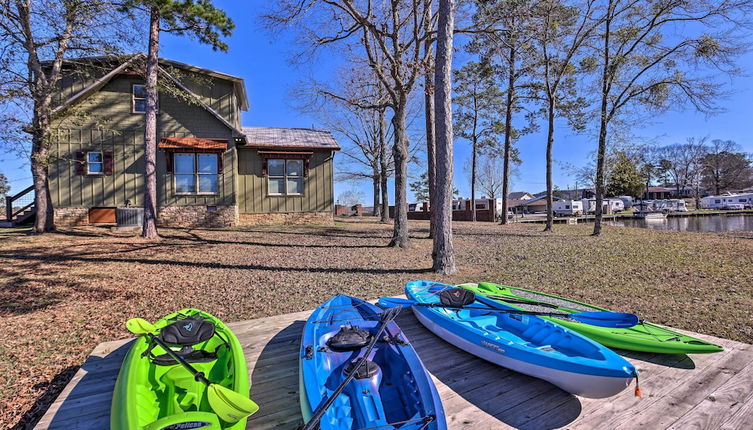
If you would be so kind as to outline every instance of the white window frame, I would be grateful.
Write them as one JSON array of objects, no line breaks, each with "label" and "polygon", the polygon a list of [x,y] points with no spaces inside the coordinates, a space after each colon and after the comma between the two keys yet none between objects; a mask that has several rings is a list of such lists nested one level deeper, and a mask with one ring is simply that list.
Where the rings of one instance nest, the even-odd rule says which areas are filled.
[{"label": "white window frame", "polygon": [[[145,110],[143,111],[136,111],[136,100],[142,100],[146,103],[147,98],[145,97],[141,98],[141,97],[136,98],[135,93],[135,87],[144,87],[144,91],[146,91],[146,84],[131,84],[131,102],[132,108],[131,113],[136,114],[146,114]],[[160,97],[158,92],[157,103],[157,114],[161,113],[160,112]],[[146,104],[145,107],[146,110]]]},{"label": "white window frame", "polygon": [[[90,151],[86,153],[86,163],[87,175],[104,175],[104,153],[101,151]],[[91,162],[89,158],[90,154],[99,154],[101,161],[97,162]],[[91,164],[97,164],[101,165],[101,170],[98,172],[91,172]]]},{"label": "white window frame", "polygon": [[[302,182],[302,187],[305,191],[305,164],[304,160],[300,159],[271,158],[267,160],[267,166],[270,161],[282,161],[284,170],[283,175],[273,175],[267,170],[267,194],[270,196],[303,196],[305,192],[298,193],[290,192],[288,188],[288,178],[300,179]],[[275,193],[271,192],[270,181],[273,179],[282,179],[284,184],[284,193]],[[287,166],[289,161],[296,161],[301,163],[301,175],[289,175]]]},{"label": "white window frame", "polygon": [[[176,152],[172,154],[173,160],[173,189],[175,195],[188,196],[215,196],[220,194],[220,174],[222,173],[219,169],[219,158],[222,154],[198,152]],[[193,158],[193,171],[191,174],[194,179],[194,192],[177,192],[177,177],[183,175],[189,175],[189,173],[177,173],[177,163],[175,157],[180,155],[191,155]],[[217,168],[217,173],[200,173],[198,164],[199,156],[203,155],[210,155],[215,157],[215,161]],[[200,181],[199,180],[202,175],[208,176],[213,175],[217,177],[217,191],[213,192],[201,192],[199,188]]]}]

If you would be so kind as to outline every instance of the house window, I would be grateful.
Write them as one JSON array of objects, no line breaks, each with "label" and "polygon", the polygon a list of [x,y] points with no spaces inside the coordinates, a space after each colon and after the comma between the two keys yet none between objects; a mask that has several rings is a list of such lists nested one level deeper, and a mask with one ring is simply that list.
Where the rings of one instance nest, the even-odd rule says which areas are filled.
[{"label": "house window", "polygon": [[176,153],[174,156],[174,166],[175,190],[176,194],[217,194],[219,189],[218,166],[218,154],[188,153]]},{"label": "house window", "polygon": [[[147,98],[146,86],[139,84],[132,84],[132,113],[142,113],[142,114],[146,112]],[[157,113],[159,113],[160,107],[160,101],[158,95],[157,104]]]},{"label": "house window", "polygon": [[268,177],[268,195],[303,195],[303,160],[293,159],[270,159],[267,161]]},{"label": "house window", "polygon": [[100,175],[104,174],[104,160],[102,152],[87,152],[87,174],[92,175]]}]

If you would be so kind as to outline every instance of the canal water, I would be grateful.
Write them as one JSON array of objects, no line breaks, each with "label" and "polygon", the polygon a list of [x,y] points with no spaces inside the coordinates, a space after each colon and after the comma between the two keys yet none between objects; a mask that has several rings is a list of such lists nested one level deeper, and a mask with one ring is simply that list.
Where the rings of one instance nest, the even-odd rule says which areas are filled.
[{"label": "canal water", "polygon": [[742,231],[753,231],[753,215],[714,215],[712,216],[670,217],[666,219],[622,219],[612,222],[612,225],[622,226],[637,227],[661,230],[669,230],[699,232],[719,232]]}]

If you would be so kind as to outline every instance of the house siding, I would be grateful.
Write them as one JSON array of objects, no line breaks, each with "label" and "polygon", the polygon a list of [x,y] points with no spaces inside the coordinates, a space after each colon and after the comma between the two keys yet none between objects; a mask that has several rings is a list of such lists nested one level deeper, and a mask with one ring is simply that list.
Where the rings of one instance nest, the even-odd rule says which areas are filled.
[{"label": "house siding", "polygon": [[315,151],[310,160],[308,176],[304,180],[304,192],[302,196],[268,196],[267,178],[262,175],[262,161],[256,149],[246,148],[238,148],[238,205],[240,214],[279,213],[323,212],[333,214],[333,160],[331,151]]},{"label": "house siding", "polygon": [[[58,207],[115,207],[124,205],[128,201],[134,206],[143,206],[143,149],[144,115],[131,113],[131,84],[140,83],[139,77],[126,75],[116,77],[99,91],[79,104],[79,111],[87,112],[87,116],[78,115],[64,119],[55,125],[53,136],[53,155],[57,158],[50,168],[50,187],[54,205]],[[215,195],[178,196],[174,194],[173,175],[166,172],[165,151],[159,150],[157,156],[158,197],[160,206],[181,205],[235,205],[235,195],[234,166],[236,162],[231,130],[203,108],[163,94],[160,101],[160,113],[158,117],[158,137],[182,137],[225,138],[230,142],[230,149],[224,153],[224,168],[219,177],[219,193]],[[77,151],[113,151],[113,174],[105,176],[76,175],[75,156]]]}]

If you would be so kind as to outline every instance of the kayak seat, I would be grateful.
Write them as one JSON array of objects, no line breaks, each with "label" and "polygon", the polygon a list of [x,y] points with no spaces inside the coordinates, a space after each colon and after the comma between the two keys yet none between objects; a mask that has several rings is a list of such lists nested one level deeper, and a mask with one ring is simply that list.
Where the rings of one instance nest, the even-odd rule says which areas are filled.
[{"label": "kayak seat", "polygon": [[368,331],[352,326],[342,326],[338,332],[326,341],[327,346],[334,351],[339,352],[359,350],[369,344],[371,339],[371,335]]},{"label": "kayak seat", "polygon": [[171,345],[182,346],[192,346],[210,339],[215,333],[215,325],[213,322],[192,318],[187,318],[182,320],[176,321],[162,328],[158,336],[164,342]]},{"label": "kayak seat", "polygon": [[[217,353],[203,350],[197,350],[189,347],[185,347],[179,351],[176,351],[176,354],[185,360],[190,363],[205,363],[217,360]],[[170,366],[178,364],[169,354],[163,354],[153,358],[152,361],[155,365],[164,366]]]}]

